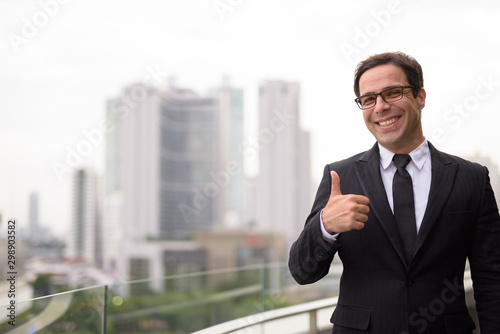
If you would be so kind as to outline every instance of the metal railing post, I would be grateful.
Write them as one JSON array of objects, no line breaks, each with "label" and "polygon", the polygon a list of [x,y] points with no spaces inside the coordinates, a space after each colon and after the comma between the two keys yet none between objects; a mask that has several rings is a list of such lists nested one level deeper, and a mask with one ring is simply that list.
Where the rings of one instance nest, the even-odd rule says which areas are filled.
[{"label": "metal railing post", "polygon": [[309,313],[309,334],[318,334],[317,325],[317,310],[315,309],[316,310],[311,310]]},{"label": "metal railing post", "polygon": [[107,333],[107,320],[108,302],[108,285],[105,285],[104,288],[104,295],[103,312],[102,329],[102,333],[105,334]]}]

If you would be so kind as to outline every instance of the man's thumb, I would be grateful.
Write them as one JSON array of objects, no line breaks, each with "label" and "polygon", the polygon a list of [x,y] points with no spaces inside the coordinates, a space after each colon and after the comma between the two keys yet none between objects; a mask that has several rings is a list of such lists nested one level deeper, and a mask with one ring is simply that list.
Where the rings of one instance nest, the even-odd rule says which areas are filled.
[{"label": "man's thumb", "polygon": [[335,171],[330,171],[331,177],[331,192],[330,196],[333,196],[342,195],[340,188],[340,179],[338,175]]}]

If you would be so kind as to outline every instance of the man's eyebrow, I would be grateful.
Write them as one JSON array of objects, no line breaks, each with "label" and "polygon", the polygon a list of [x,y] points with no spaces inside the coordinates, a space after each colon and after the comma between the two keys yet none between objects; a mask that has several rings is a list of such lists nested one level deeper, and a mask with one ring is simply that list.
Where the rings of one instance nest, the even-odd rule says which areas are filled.
[{"label": "man's eyebrow", "polygon": [[403,86],[405,85],[401,85],[397,84],[398,85],[394,85],[388,86],[384,88],[380,91],[378,93],[374,92],[367,92],[364,94],[363,94],[359,96],[364,96],[368,95],[377,94],[383,91],[394,88]]}]

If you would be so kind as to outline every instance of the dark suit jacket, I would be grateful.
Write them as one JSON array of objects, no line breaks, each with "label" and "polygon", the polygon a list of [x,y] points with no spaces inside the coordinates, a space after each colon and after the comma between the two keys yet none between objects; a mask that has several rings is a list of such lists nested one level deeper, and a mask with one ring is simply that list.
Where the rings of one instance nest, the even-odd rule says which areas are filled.
[{"label": "dark suit jacket", "polygon": [[[332,316],[333,333],[365,333],[388,334],[419,333],[471,333],[475,326],[466,307],[463,283],[464,270],[467,257],[470,263],[481,334],[500,334],[500,218],[486,167],[438,151],[430,143],[432,170],[432,179],[428,203],[411,260],[407,263],[395,220],[390,208],[380,174],[378,144],[371,150],[326,166],[312,209],[301,234],[290,250],[289,269],[296,281],[301,284],[312,283],[327,275],[333,257],[337,252],[343,264],[338,304]],[[342,194],[361,194],[370,198],[370,212],[364,228],[340,234],[333,245],[324,241],[321,234],[319,217],[329,198],[331,186],[330,170],[335,170],[339,175]]]}]

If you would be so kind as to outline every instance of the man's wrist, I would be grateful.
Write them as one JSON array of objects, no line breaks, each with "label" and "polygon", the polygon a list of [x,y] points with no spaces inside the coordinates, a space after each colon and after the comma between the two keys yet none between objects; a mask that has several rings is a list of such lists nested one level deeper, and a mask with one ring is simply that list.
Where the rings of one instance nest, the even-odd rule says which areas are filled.
[{"label": "man's wrist", "polygon": [[337,238],[340,233],[337,233],[331,234],[325,229],[322,218],[322,214],[323,210],[321,210],[319,219],[320,221],[320,226],[322,234],[323,239],[328,242],[330,243],[334,243],[337,239]]}]

